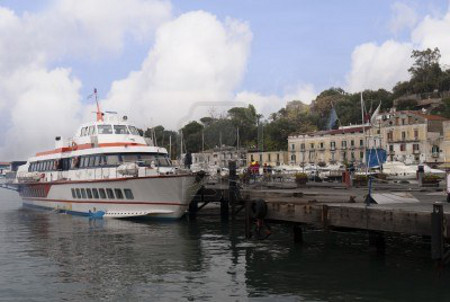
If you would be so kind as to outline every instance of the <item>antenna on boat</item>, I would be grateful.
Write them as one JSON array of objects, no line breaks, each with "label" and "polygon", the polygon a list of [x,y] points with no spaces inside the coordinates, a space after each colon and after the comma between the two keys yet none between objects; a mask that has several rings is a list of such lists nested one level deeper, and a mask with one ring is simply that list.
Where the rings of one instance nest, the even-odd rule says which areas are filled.
[{"label": "antenna on boat", "polygon": [[100,109],[100,107],[98,101],[98,97],[97,90],[98,89],[94,88],[93,97],[94,95],[97,107],[97,121],[103,121],[103,114]]}]

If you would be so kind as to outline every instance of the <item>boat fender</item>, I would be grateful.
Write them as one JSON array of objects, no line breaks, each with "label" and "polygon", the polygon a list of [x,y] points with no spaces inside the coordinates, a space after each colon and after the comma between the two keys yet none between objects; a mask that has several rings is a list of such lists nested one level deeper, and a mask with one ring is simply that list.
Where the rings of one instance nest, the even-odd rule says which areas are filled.
[{"label": "boat fender", "polygon": [[262,199],[258,199],[256,200],[255,200],[251,203],[250,212],[251,217],[255,219],[264,219],[267,214],[267,206],[266,202]]}]

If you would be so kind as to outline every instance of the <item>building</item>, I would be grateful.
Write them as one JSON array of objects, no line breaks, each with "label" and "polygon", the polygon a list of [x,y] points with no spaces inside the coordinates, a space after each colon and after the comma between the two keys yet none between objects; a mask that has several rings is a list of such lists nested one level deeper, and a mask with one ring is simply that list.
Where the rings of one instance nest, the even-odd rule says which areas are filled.
[{"label": "building", "polygon": [[250,162],[258,161],[261,165],[265,164],[273,166],[277,166],[288,165],[289,163],[289,153],[286,151],[271,151],[261,152],[255,151],[253,152],[248,152],[247,155],[247,163],[252,163]]},{"label": "building", "polygon": [[413,164],[424,163],[433,164],[445,162],[445,152],[442,152],[442,148],[444,139],[444,122],[447,120],[441,116],[426,114],[422,111],[400,111],[389,113],[382,115],[379,127],[382,139],[382,144],[387,153],[387,157],[389,161],[401,161],[408,164],[415,163]]},{"label": "building", "polygon": [[292,165],[323,164],[325,165],[329,164],[348,163],[360,164],[364,159],[365,138],[370,130],[370,126],[366,125],[351,125],[336,129],[296,135],[292,135],[288,137],[288,142],[289,164]]},{"label": "building", "polygon": [[393,111],[378,115],[375,123],[372,127],[368,126],[357,125],[342,127],[336,130],[330,130],[289,136],[288,140],[289,152],[289,164],[294,165],[319,164],[336,164],[351,163],[358,165],[365,161],[365,148],[380,148],[387,151],[387,161],[400,161],[409,164],[425,163],[434,165],[450,160],[450,122],[440,116],[427,114],[423,111]]},{"label": "building", "polygon": [[236,167],[245,167],[247,164],[247,149],[240,149],[238,150],[234,147],[221,147],[196,153],[192,153],[192,165],[204,168],[213,166],[223,168],[228,168],[228,164],[230,160],[236,161]]}]

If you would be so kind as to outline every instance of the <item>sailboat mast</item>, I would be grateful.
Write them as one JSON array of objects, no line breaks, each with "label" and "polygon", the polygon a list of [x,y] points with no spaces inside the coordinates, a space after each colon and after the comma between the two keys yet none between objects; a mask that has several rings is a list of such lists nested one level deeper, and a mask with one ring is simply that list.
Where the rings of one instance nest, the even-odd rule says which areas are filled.
[{"label": "sailboat mast", "polygon": [[[363,136],[364,140],[363,149],[363,160],[364,162],[368,161],[366,159],[367,139],[365,131],[365,124],[364,107],[363,92],[361,92],[361,108],[362,122]],[[368,172],[368,167],[367,170]]]}]

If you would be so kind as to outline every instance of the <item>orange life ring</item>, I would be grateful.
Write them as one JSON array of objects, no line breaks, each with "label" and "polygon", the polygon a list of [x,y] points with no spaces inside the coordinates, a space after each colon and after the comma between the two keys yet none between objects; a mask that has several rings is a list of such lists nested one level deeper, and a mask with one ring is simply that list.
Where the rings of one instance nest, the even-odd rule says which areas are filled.
[{"label": "orange life ring", "polygon": [[72,145],[72,149],[75,150],[77,149],[78,145],[73,141],[71,145]]}]

